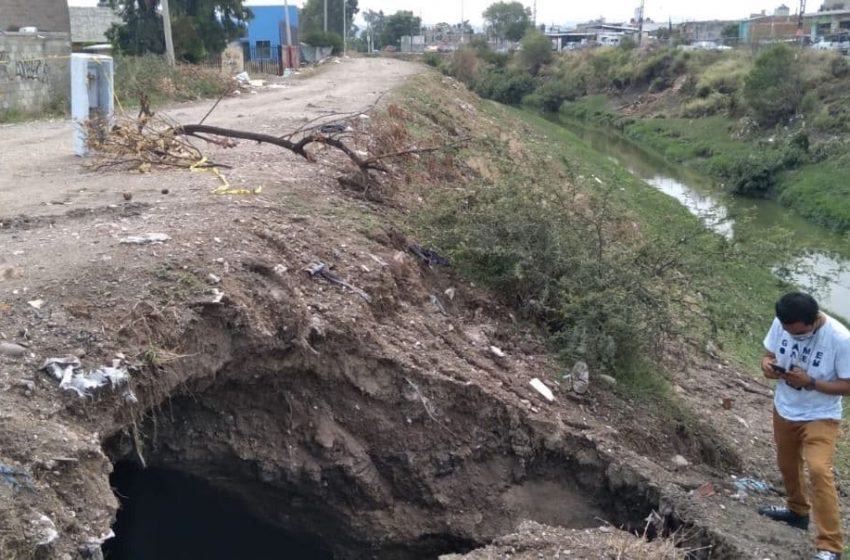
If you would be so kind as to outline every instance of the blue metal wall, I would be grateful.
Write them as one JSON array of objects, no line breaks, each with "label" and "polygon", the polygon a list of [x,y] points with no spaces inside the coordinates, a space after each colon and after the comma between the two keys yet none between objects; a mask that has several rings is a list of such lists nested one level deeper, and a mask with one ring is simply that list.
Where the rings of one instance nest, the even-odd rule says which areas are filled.
[{"label": "blue metal wall", "polygon": [[[249,6],[253,14],[253,18],[248,22],[248,30],[247,41],[252,49],[256,47],[256,41],[270,41],[273,53],[281,43],[281,32],[282,26],[285,21],[284,12],[284,6],[280,6]],[[298,7],[290,5],[289,12],[290,26],[294,32],[299,26]]]}]

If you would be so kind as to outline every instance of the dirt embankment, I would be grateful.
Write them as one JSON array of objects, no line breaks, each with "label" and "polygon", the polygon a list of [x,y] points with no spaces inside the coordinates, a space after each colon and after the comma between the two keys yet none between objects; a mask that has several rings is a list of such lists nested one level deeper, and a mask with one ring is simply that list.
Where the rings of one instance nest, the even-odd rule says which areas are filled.
[{"label": "dirt embankment", "polygon": [[[372,203],[339,187],[333,168],[311,164],[273,147],[242,143],[236,149],[206,148],[215,160],[235,166],[227,175],[235,186],[264,186],[261,195],[223,197],[209,194],[216,184],[211,174],[173,170],[142,174],[85,171],[66,149],[71,127],[57,122],[3,127],[0,200],[0,340],[24,346],[24,354],[0,353],[0,475],[0,558],[98,558],[119,504],[108,479],[114,463],[175,470],[203,480],[270,524],[318,538],[339,558],[418,558],[471,550],[513,532],[524,521],[584,530],[604,523],[642,530],[655,510],[651,531],[678,530],[682,545],[707,558],[797,558],[807,546],[799,536],[758,519],[749,503],[732,497],[731,474],[770,475],[767,392],[724,363],[709,365],[683,353],[673,374],[694,412],[694,422],[680,426],[658,411],[624,400],[595,380],[588,396],[569,395],[554,383],[559,367],[531,332],[519,332],[508,311],[443,267],[429,267],[408,250],[409,242],[392,224],[410,208]],[[308,80],[221,103],[209,124],[281,133],[321,114],[362,110],[421,68],[395,60],[347,60]],[[129,367],[136,403],[118,391],[81,399],[39,369],[46,358],[73,354],[89,369],[119,361]],[[525,524],[519,535],[497,541],[505,556],[546,549],[532,543],[561,543],[589,559],[604,545],[618,546],[607,529],[593,537]],[[309,276],[304,269],[316,262],[328,263],[338,275],[370,297]],[[169,115],[185,123],[199,120],[209,105],[178,106]],[[121,244],[121,238],[148,233],[169,235],[163,244]],[[475,101],[454,84],[435,76],[447,95],[467,105]],[[550,404],[529,386],[532,377],[548,382],[557,399]],[[711,480],[717,494],[703,497],[691,492]],[[734,393],[735,410],[721,409],[718,399]],[[685,455],[688,464],[673,464],[675,454]]]}]

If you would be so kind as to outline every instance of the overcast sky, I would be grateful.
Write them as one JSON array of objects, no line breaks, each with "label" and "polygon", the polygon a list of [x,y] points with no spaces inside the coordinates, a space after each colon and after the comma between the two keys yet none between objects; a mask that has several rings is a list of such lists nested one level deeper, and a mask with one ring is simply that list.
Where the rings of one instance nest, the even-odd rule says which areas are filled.
[{"label": "overcast sky", "polygon": [[[667,21],[670,16],[674,21],[710,19],[741,19],[765,9],[770,14],[783,0],[714,0],[706,1],[682,0],[646,0],[646,16],[656,21]],[[398,10],[409,10],[422,17],[424,23],[460,22],[462,5],[464,17],[477,27],[481,24],[481,14],[494,0],[359,0],[359,10],[372,9],[392,13]],[[577,0],[537,0],[537,23],[554,24],[563,24],[567,22],[585,21],[603,16],[609,21],[628,21],[641,0],[600,0],[596,2]],[[247,0],[246,5],[282,5],[284,0]],[[69,5],[96,5],[96,0],[70,0]],[[798,4],[795,0],[784,0],[795,14]],[[815,11],[820,2],[810,0],[808,11]],[[304,1],[294,0],[290,4],[301,6]],[[524,4],[531,8],[534,0],[525,0]]]}]

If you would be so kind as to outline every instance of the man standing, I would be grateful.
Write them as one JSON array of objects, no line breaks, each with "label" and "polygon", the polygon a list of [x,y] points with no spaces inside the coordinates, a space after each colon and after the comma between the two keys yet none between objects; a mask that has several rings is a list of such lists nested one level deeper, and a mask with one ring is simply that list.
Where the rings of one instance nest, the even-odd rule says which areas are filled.
[{"label": "man standing", "polygon": [[[808,529],[810,511],[812,511],[817,531],[815,560],[839,560],[844,547],[838,501],[833,475],[833,459],[842,413],[842,396],[850,394],[850,332],[839,322],[820,311],[817,303],[810,295],[796,292],[784,295],[776,304],[776,317],[764,341],[766,353],[760,365],[764,376],[779,381],[775,390],[773,421],[778,466],[784,481],[787,497],[787,506],[763,506],[758,511],[763,515],[801,529]],[[809,500],[804,472],[804,460],[810,470],[811,502]]]}]

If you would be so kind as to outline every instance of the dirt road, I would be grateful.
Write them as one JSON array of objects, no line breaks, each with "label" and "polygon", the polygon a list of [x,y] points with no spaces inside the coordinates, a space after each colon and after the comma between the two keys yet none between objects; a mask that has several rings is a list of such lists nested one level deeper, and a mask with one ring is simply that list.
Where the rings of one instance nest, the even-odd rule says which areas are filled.
[{"label": "dirt road", "polygon": [[[21,214],[30,216],[56,214],[75,209],[118,203],[122,192],[133,191],[135,201],[150,202],[156,199],[163,184],[172,180],[184,185],[185,174],[178,171],[165,178],[162,174],[139,175],[91,173],[84,167],[85,161],[74,156],[72,148],[72,124],[69,120],[0,125],[0,220]],[[389,59],[346,59],[328,68],[321,68],[312,76],[284,81],[274,86],[223,100],[205,124],[255,131],[282,134],[305,120],[327,114],[366,110],[377,98],[417,71],[415,65]],[[211,101],[170,107],[164,114],[180,123],[197,123],[212,106]],[[278,150],[269,150],[268,162],[283,154]],[[242,179],[249,180],[250,174],[244,169]],[[192,184],[208,184],[207,180],[196,180]]]}]

